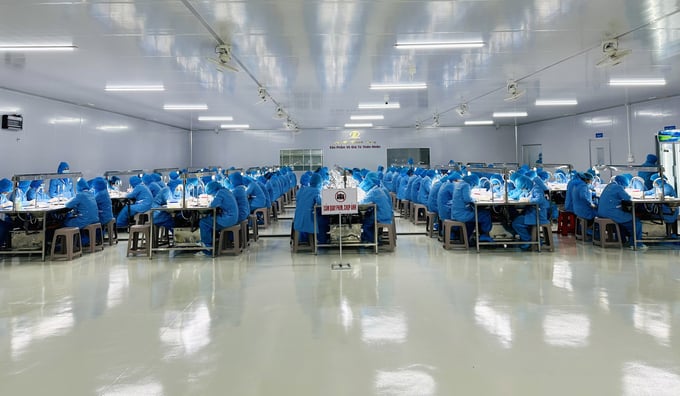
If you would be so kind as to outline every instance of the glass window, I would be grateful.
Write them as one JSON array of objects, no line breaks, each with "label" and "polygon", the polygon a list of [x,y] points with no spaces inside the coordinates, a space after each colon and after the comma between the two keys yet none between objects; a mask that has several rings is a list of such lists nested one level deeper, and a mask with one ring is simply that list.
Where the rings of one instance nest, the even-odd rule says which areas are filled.
[{"label": "glass window", "polygon": [[323,151],[320,149],[289,149],[285,150],[280,150],[280,165],[289,167],[296,171],[306,171],[308,170],[313,171],[322,166],[323,166]]}]

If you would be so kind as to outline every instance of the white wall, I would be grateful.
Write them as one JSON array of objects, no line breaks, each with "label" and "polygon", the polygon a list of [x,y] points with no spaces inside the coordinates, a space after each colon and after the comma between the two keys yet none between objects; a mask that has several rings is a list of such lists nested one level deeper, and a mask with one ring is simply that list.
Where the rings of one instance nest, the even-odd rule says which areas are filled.
[{"label": "white wall", "polygon": [[[0,178],[25,173],[43,173],[56,172],[59,161],[69,162],[71,171],[80,172],[87,178],[99,175],[108,170],[150,169],[189,165],[189,131],[122,116],[107,112],[36,97],[0,90],[0,108],[3,115],[7,109],[17,108],[24,119],[23,131],[0,130]],[[110,125],[123,125],[129,128],[121,131],[104,131],[96,128]],[[83,121],[69,124],[54,124],[49,121],[64,118],[75,118]]]},{"label": "white wall", "polygon": [[[430,148],[431,165],[446,164],[451,159],[462,162],[515,162],[515,151],[514,128],[504,127],[497,129],[493,127],[467,127],[463,128],[446,128],[414,130],[407,129],[359,131],[359,136],[352,136],[350,131],[316,131],[306,130],[295,133],[284,131],[221,131],[216,133],[211,131],[193,132],[193,166],[215,165],[245,167],[279,164],[279,149],[323,149],[324,165],[375,169],[379,164],[386,165],[386,149],[391,148]],[[370,143],[381,147],[368,149],[330,149],[331,146],[356,144],[357,142]]]},{"label": "white wall", "polygon": [[[589,140],[595,138],[598,131],[611,141],[611,156],[613,164],[628,164],[629,145],[627,135],[627,114],[625,106],[615,108],[521,126],[519,130],[519,146],[530,144],[542,144],[544,163],[569,163],[579,170],[587,169],[590,164]],[[631,153],[634,159],[633,164],[643,164],[647,153],[656,153],[656,132],[668,125],[680,125],[680,97],[655,100],[630,106]]]}]

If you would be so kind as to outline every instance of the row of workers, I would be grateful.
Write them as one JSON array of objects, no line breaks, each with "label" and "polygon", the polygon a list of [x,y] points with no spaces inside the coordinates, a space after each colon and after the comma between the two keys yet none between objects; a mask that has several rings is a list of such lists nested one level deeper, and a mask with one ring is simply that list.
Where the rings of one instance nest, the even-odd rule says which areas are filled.
[{"label": "row of workers", "polygon": [[[634,219],[629,207],[624,203],[632,199],[626,189],[634,185],[643,190],[643,194],[647,196],[660,193],[668,197],[677,197],[675,189],[669,184],[664,182],[659,175],[651,172],[639,172],[637,178],[641,179],[641,183],[635,183],[636,177],[630,174],[624,174],[616,175],[606,186],[598,197],[593,187],[593,181],[597,178],[593,170],[582,172],[575,172],[567,186],[564,211],[573,213],[578,217],[587,220],[588,229],[586,233],[593,233],[590,229],[595,217],[611,219],[619,225],[621,232],[621,239],[624,244],[630,246],[632,242],[633,232],[633,222],[635,222],[635,240],[640,241],[642,237],[642,224],[639,218]],[[660,215],[665,224],[669,225],[669,237],[677,238],[677,230],[678,208],[672,208],[667,205],[661,205]],[[658,158],[653,154],[649,154],[644,166],[655,166]],[[636,248],[641,249],[647,249],[646,244],[638,242]],[[663,188],[662,192],[657,192],[656,188]]]}]

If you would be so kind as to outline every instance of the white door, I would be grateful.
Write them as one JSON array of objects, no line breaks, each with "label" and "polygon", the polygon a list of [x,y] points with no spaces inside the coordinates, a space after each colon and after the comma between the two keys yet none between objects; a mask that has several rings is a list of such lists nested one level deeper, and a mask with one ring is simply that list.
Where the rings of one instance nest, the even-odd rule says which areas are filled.
[{"label": "white door", "polygon": [[610,140],[605,138],[598,139],[590,139],[589,143],[590,149],[590,167],[598,165],[611,165],[611,149]]}]

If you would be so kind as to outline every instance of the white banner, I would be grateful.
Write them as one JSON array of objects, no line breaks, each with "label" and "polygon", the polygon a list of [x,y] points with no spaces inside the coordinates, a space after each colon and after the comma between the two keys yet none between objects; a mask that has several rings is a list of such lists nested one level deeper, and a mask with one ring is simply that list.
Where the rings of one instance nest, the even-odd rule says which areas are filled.
[{"label": "white banner", "polygon": [[350,214],[358,213],[357,188],[348,188],[346,189],[322,189],[322,214],[325,215]]}]

